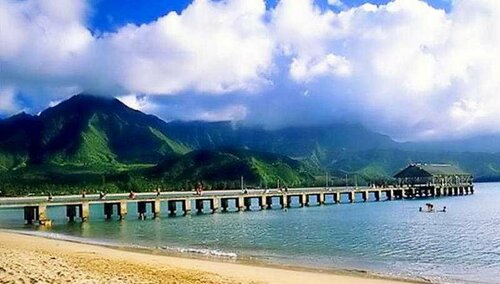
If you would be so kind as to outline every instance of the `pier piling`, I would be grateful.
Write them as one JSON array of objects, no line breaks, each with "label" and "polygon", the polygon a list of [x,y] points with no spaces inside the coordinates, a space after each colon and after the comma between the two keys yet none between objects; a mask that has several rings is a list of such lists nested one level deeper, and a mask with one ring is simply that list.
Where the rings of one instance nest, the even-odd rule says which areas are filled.
[{"label": "pier piling", "polygon": [[[282,209],[291,207],[293,198],[297,197],[298,206],[302,207],[314,204],[322,205],[330,202],[330,194],[333,203],[337,204],[346,199],[351,203],[362,200],[366,202],[371,200],[382,201],[384,193],[387,200],[433,197],[456,196],[462,196],[474,194],[474,188],[472,184],[464,184],[455,185],[439,184],[435,185],[429,184],[414,186],[409,185],[396,187],[370,188],[339,188],[335,190],[328,188],[292,189],[286,192],[277,190],[256,191],[243,193],[239,192],[228,192],[212,193],[202,196],[194,196],[179,192],[172,198],[167,195],[157,196],[153,199],[150,194],[139,195],[134,199],[118,199],[124,197],[119,195],[104,200],[100,199],[84,198],[80,201],[75,201],[73,196],[65,204],[63,197],[57,198],[58,202],[38,203],[20,198],[17,204],[9,199],[3,204],[0,197],[0,207],[20,208],[24,210],[24,220],[26,224],[50,225],[52,221],[47,218],[47,206],[64,206],[67,219],[71,222],[76,221],[80,218],[82,222],[87,220],[90,215],[90,204],[102,204],[105,218],[111,220],[116,213],[120,220],[125,218],[127,214],[127,207],[128,203],[136,202],[139,219],[143,219],[150,213],[149,204],[151,205],[151,213],[154,218],[160,217],[161,211],[161,202],[166,202],[168,213],[172,217],[180,212],[177,206],[181,206],[184,215],[190,214],[192,206],[191,200],[195,200],[194,207],[198,213],[202,213],[205,206],[209,206],[211,212],[216,213],[220,207],[220,212],[228,212],[230,200],[235,200],[236,211],[247,211],[251,210],[252,199],[257,199],[260,210],[271,209],[273,205],[280,204]],[[315,196],[316,203],[312,201],[311,196]]]},{"label": "pier piling", "polygon": [[183,214],[186,215],[191,214],[191,209],[192,207],[191,203],[191,199],[187,198],[183,200],[182,205]]},{"label": "pier piling", "polygon": [[74,222],[77,214],[77,205],[67,205],[66,208],[66,215],[69,221],[70,222]]}]

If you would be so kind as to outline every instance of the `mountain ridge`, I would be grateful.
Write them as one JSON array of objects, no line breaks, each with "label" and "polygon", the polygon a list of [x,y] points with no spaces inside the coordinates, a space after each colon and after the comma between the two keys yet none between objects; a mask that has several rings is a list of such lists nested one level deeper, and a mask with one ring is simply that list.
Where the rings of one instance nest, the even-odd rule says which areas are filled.
[{"label": "mountain ridge", "polygon": [[[214,184],[225,182],[235,183],[239,175],[246,175],[248,181],[254,185],[268,184],[280,179],[294,185],[313,185],[324,184],[324,173],[329,171],[333,183],[345,184],[345,174],[351,181],[355,175],[359,183],[367,183],[377,180],[390,180],[393,174],[408,163],[417,162],[446,162],[456,164],[471,172],[480,180],[500,180],[500,154],[467,152],[460,152],[460,147],[443,150],[446,145],[399,143],[386,136],[369,130],[358,124],[345,124],[333,123],[325,125],[289,127],[269,130],[240,123],[224,122],[180,121],[166,122],[155,116],[131,109],[117,99],[81,94],[69,99],[36,115],[21,113],[0,121],[0,170],[8,182],[10,188],[15,191],[18,184],[25,184],[27,188],[35,189],[62,181],[74,185],[75,189],[91,180],[94,187],[113,185],[109,190],[152,187],[154,183],[177,187],[202,179]],[[495,147],[495,139],[490,144]]]}]

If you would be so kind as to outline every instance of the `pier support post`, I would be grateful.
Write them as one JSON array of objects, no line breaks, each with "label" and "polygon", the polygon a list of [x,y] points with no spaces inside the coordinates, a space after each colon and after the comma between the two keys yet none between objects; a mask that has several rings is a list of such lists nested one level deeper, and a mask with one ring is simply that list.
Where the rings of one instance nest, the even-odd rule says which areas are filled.
[{"label": "pier support post", "polygon": [[153,217],[155,218],[159,218],[161,214],[161,200],[159,199],[154,199],[156,200],[152,203]]},{"label": "pier support post", "polygon": [[218,210],[219,206],[219,201],[218,199],[214,197],[215,198],[210,199],[211,212],[212,214],[216,212]]},{"label": "pier support post", "polygon": [[221,211],[223,212],[227,212],[227,210],[229,206],[229,199],[227,198],[221,198]]},{"label": "pier support post", "polygon": [[70,204],[72,205],[66,205],[66,215],[68,219],[69,222],[74,222],[77,214],[77,205]]},{"label": "pier support post", "polygon": [[118,205],[117,203],[118,209],[118,213],[120,220],[124,219],[128,213],[127,202],[126,200],[122,200]]},{"label": "pier support post", "polygon": [[46,213],[47,209],[47,206],[44,204],[42,204],[38,206],[38,219],[39,225],[51,226],[52,225],[52,221],[49,219],[48,218]]},{"label": "pier support post", "polygon": [[400,189],[396,192],[398,192],[398,199],[403,199],[405,195],[404,194],[404,190],[402,189]]},{"label": "pier support post", "polygon": [[284,194],[280,196],[280,202],[282,209],[287,208],[289,206],[288,203],[288,196],[285,194]]},{"label": "pier support post", "polygon": [[[176,214],[177,205],[177,201],[173,200],[169,200],[167,201],[167,205],[168,211],[170,216],[175,216]],[[185,213],[184,203],[183,201],[183,203],[182,209]]]},{"label": "pier support post", "polygon": [[301,207],[308,206],[309,204],[308,196],[307,194],[303,194],[299,196],[300,205]]},{"label": "pier support post", "polygon": [[341,193],[339,192],[335,193],[333,195],[333,200],[335,204],[340,204],[341,200]]},{"label": "pier support post", "polygon": [[470,194],[474,194],[474,187],[472,186],[470,186]]},{"label": "pier support post", "polygon": [[84,222],[88,220],[90,215],[90,207],[88,202],[84,202],[80,205],[79,210],[80,208],[80,217],[82,222]]},{"label": "pier support post", "polygon": [[182,206],[183,214],[186,215],[190,214],[191,212],[191,207],[192,207],[191,203],[191,199],[189,198],[187,198],[182,201]]},{"label": "pier support post", "polygon": [[268,200],[266,195],[264,195],[259,198],[259,204],[261,209],[266,210],[269,205],[267,204],[267,200]]},{"label": "pier support post", "polygon": [[323,205],[325,202],[325,194],[323,193],[321,193],[317,195],[317,197],[319,205]]},{"label": "pier support post", "polygon": [[272,196],[266,196],[266,205],[267,205],[266,209],[272,209],[272,203],[273,205]]},{"label": "pier support post", "polygon": [[368,191],[364,191],[363,190],[362,195],[363,202],[367,202],[369,198],[369,193]]},{"label": "pier support post", "polygon": [[104,211],[105,219],[109,219],[108,220],[112,218],[113,212],[113,203],[105,203],[103,205],[104,207]]},{"label": "pier support post", "polygon": [[146,217],[146,208],[147,202],[142,201],[138,201],[140,202],[137,202],[137,206],[138,214],[139,219],[144,220]]},{"label": "pier support post", "polygon": [[349,201],[350,203],[354,203],[355,201],[355,193],[356,192],[352,191],[348,193],[349,197]]},{"label": "pier support post", "polygon": [[244,202],[244,198],[243,196],[239,196],[236,200],[236,206],[238,211],[244,211],[245,207]]},{"label": "pier support post", "polygon": [[244,200],[244,210],[246,211],[250,211],[251,209],[251,200],[253,200],[249,197],[245,197],[243,198]]},{"label": "pier support post", "polygon": [[390,189],[386,191],[387,200],[392,200],[393,198],[393,191],[394,190]]},{"label": "pier support post", "polygon": [[380,201],[381,192],[379,191],[374,191],[374,197],[376,201]]},{"label": "pier support post", "polygon": [[24,218],[25,222],[27,225],[31,225],[34,224],[35,221],[37,221],[37,207],[35,206],[25,206],[24,209]]},{"label": "pier support post", "polygon": [[196,199],[195,202],[195,208],[198,214],[202,213],[203,211],[203,206],[204,200],[202,199]]},{"label": "pier support post", "polygon": [[415,198],[415,190],[416,189],[412,188],[407,189],[409,190],[409,195],[411,198]]}]

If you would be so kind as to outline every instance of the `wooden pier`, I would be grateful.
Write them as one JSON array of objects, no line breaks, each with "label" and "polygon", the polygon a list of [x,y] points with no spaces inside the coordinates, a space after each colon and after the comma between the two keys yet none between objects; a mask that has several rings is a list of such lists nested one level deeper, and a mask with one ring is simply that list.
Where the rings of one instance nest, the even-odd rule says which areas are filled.
[{"label": "wooden pier", "polygon": [[[214,191],[206,191],[201,195],[197,195],[192,192],[164,192],[160,194],[154,193],[138,193],[133,199],[129,199],[126,194],[108,194],[105,199],[99,199],[99,195],[89,195],[84,198],[80,196],[53,196],[49,202],[47,197],[0,198],[0,208],[15,208],[24,209],[24,220],[26,224],[52,225],[47,213],[48,208],[61,206],[66,207],[66,216],[69,222],[79,221],[83,222],[89,219],[91,210],[97,210],[101,205],[103,209],[103,215],[105,219],[114,219],[123,220],[128,213],[129,204],[136,203],[137,217],[144,220],[147,216],[158,218],[161,214],[164,205],[169,216],[188,215],[193,211],[198,214],[205,213],[212,213],[234,211],[245,211],[310,206],[314,205],[318,206],[332,204],[378,201],[401,199],[424,198],[467,195],[475,193],[472,183],[458,185],[434,186],[409,186],[382,188],[365,187],[355,188],[299,188],[284,190],[279,189],[251,190],[244,192],[240,190]],[[253,203],[258,205],[252,208]]]}]

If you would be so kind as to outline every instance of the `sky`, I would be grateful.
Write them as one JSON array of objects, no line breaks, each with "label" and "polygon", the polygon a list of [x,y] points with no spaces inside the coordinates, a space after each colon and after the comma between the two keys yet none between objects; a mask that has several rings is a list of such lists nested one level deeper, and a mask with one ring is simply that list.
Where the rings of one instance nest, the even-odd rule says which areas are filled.
[{"label": "sky", "polygon": [[272,129],[294,125],[313,125],[337,122],[358,123],[399,140],[431,140],[500,133],[500,1],[496,0],[349,0],[96,0],[0,0],[0,118],[23,111],[35,114],[81,92],[118,98],[130,107],[156,115],[166,120],[231,120]]}]

